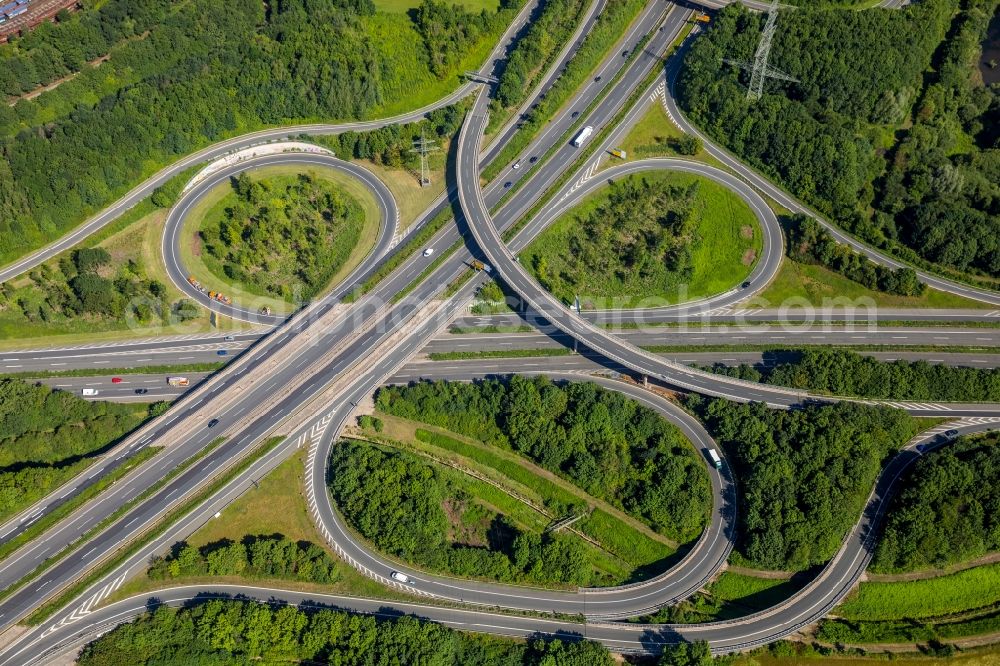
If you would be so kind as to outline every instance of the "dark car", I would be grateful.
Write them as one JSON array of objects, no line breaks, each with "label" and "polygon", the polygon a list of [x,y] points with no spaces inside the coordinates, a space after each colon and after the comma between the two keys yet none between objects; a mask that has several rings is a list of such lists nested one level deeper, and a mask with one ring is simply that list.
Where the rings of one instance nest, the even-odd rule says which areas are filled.
[{"label": "dark car", "polygon": [[575,111],[571,113],[571,118],[577,118],[579,115],[579,111]]},{"label": "dark car", "polygon": [[950,440],[955,438],[959,436],[959,431],[955,429],[950,429],[944,433],[944,437]]},{"label": "dark car", "polygon": [[504,188],[506,189],[512,187],[512,181],[508,181],[504,183]]},{"label": "dark car", "polygon": [[219,423],[219,419],[214,418],[209,421],[207,425],[208,428],[212,428]]},{"label": "dark car", "polygon": [[751,283],[750,281],[745,281],[741,284],[741,288],[744,289],[746,289],[750,287]]},{"label": "dark car", "polygon": [[622,57],[627,57],[629,53],[629,52],[627,49],[622,52]]},{"label": "dark car", "polygon": [[596,76],[594,80],[596,82],[600,82],[602,79],[602,77],[600,76]]},{"label": "dark car", "polygon": [[148,393],[148,389],[144,388],[139,388],[135,389],[134,393],[138,395],[144,395]]},{"label": "dark car", "polygon": [[227,350],[221,349],[216,352],[218,356],[225,356],[228,354]]},{"label": "dark car", "polygon": [[536,163],[538,161],[538,157],[536,156],[534,156],[529,159],[529,163],[532,164]]}]

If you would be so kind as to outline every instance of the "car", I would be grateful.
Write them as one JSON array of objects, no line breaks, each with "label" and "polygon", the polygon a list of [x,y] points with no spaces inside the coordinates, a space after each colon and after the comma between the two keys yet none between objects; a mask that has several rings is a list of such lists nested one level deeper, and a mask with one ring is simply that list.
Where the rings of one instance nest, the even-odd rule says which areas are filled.
[{"label": "car", "polygon": [[622,57],[627,57],[629,54],[629,49],[628,51],[627,49],[622,52]]},{"label": "car", "polygon": [[218,424],[220,419],[214,418],[208,422],[207,426],[208,428],[212,428]]},{"label": "car", "polygon": [[148,389],[146,388],[138,388],[133,392],[137,395],[144,395],[148,393]]},{"label": "car", "polygon": [[750,287],[751,286],[751,282],[749,281],[745,281],[741,284],[741,288],[744,289],[746,289]]},{"label": "car", "polygon": [[118,384],[123,382],[121,381],[123,381],[121,377],[112,377],[111,382],[114,384]]},{"label": "car", "polygon": [[521,168],[521,162],[522,162],[519,158],[512,166],[512,170],[517,170]]},{"label": "car", "polygon": [[402,583],[409,583],[411,582],[409,578],[406,574],[397,571],[393,571],[389,574],[392,579]]},{"label": "car", "polygon": [[925,444],[919,444],[916,446],[916,450],[921,453],[927,450],[928,446]]},{"label": "car", "polygon": [[538,157],[537,156],[533,156],[529,159],[529,163],[532,164],[536,163],[538,161]]},{"label": "car", "polygon": [[595,83],[596,82],[600,82],[602,80],[602,76],[598,76],[594,78]]},{"label": "car", "polygon": [[571,113],[571,118],[576,118],[578,117],[580,112],[579,111],[575,111]]},{"label": "car", "polygon": [[426,248],[423,252],[423,256],[426,257],[430,257],[434,252],[434,248]]},{"label": "car", "polygon": [[504,183],[504,188],[507,189],[511,187],[512,187],[513,184],[512,181],[508,181]]},{"label": "car", "polygon": [[944,437],[950,440],[955,438],[959,436],[959,431],[955,429],[950,429],[944,433]]},{"label": "car", "polygon": [[221,349],[216,352],[218,356],[227,356],[228,352],[224,349]]},{"label": "car", "polygon": [[231,335],[228,335],[224,337],[224,341],[231,342],[235,341],[235,337]]}]

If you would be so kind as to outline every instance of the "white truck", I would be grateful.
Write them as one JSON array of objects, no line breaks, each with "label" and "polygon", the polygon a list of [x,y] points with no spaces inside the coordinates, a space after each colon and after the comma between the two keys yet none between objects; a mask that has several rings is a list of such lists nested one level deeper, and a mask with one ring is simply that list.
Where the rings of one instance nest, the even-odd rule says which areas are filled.
[{"label": "white truck", "polygon": [[573,146],[578,148],[584,144],[587,140],[593,133],[594,129],[592,126],[587,126],[582,129],[578,133],[571,142]]},{"label": "white truck", "polygon": [[82,396],[97,396],[99,393],[99,389],[89,388],[83,388],[81,392]]},{"label": "white truck", "polygon": [[721,469],[722,465],[722,461],[719,455],[715,449],[709,447],[708,451],[709,457],[711,461],[715,468]]}]

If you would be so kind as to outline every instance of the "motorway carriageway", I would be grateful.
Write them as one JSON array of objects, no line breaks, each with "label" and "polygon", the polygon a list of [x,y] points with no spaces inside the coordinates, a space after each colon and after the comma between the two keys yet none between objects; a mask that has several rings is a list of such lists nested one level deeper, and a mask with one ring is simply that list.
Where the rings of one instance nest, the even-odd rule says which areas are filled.
[{"label": "motorway carriageway", "polygon": [[[234,405],[212,415],[220,420],[214,431],[201,427],[156,457],[156,465],[143,465],[87,506],[84,515],[79,511],[0,563],[0,585],[7,587],[24,578],[38,563],[60,551],[116,509],[138,495],[217,436],[231,434],[229,439],[176,477],[87,543],[89,553],[99,553],[93,558],[63,558],[0,602],[0,624],[6,626],[107,556],[134,534],[229,463],[245,454],[313,396],[320,395],[334,378],[343,377],[346,371],[380,345],[392,341],[391,333],[466,267],[456,260],[435,271],[450,276],[442,281],[432,277],[418,285],[419,296],[394,308],[387,324],[357,332],[354,317],[341,319],[341,324],[323,332],[324,339],[346,340],[333,360],[304,374],[303,366],[326,357],[327,346],[312,343],[293,366],[289,363],[253,387],[237,384],[235,390],[243,389]],[[350,308],[352,312],[368,308],[377,311],[423,272],[429,261],[417,254],[380,282],[374,291]],[[169,411],[165,419],[155,420],[151,434],[131,446],[141,447],[161,439],[174,421],[196,413],[206,419],[200,403],[217,399],[238,377],[227,373],[207,396]],[[396,343],[396,349],[379,359],[384,364],[400,365],[417,350],[412,348],[447,324],[453,312],[446,317],[422,320],[411,338]],[[8,539],[24,530],[25,518],[36,519],[88,485],[75,479],[64,496],[61,490],[7,524],[1,538]],[[658,24],[664,11],[652,1],[625,38],[631,44]],[[384,365],[356,369],[361,373],[354,384],[366,393],[382,382]],[[275,386],[294,387],[300,374],[306,378],[300,388],[288,390],[256,420],[249,421],[243,412],[272,401]],[[544,135],[544,141],[556,142],[571,121],[568,109],[554,120]],[[648,68],[650,60],[639,57],[618,85],[632,87]],[[584,86],[571,103],[589,104],[606,86],[595,81]],[[109,458],[88,471],[90,480],[109,471],[121,459],[139,449],[130,448],[113,460]],[[670,33],[656,33],[664,48],[684,21],[675,11]],[[598,69],[609,74],[622,65],[619,54],[613,52]],[[439,248],[451,245],[437,241],[460,238],[452,225],[434,236]],[[302,329],[296,323],[279,333],[279,344]],[[544,155],[541,137],[529,148]],[[377,323],[371,312],[361,320]],[[310,421],[296,433],[310,431]],[[504,191],[498,188],[494,197],[498,200]]]}]

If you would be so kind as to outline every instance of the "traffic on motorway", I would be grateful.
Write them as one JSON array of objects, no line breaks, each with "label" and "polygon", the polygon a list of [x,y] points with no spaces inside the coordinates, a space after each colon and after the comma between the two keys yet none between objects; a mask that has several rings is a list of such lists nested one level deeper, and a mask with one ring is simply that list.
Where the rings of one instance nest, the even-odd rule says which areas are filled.
[{"label": "traffic on motorway", "polygon": [[[431,107],[384,121],[277,129],[224,142],[165,170],[61,241],[0,272],[0,280],[10,279],[100,229],[180,169],[263,138],[307,133],[326,134],[403,122],[480,89],[457,142],[453,190],[459,219],[446,224],[420,251],[412,252],[369,291],[348,304],[344,298],[405,245],[392,246],[399,214],[391,193],[378,177],[356,165],[324,156],[274,156],[236,165],[191,188],[170,212],[162,247],[171,280],[200,304],[223,315],[264,324],[257,330],[225,336],[149,340],[65,348],[1,352],[5,372],[116,369],[100,378],[53,374],[42,381],[93,399],[178,399],[169,411],[128,436],[91,467],[0,527],[0,545],[30,533],[36,520],[57,512],[149,446],[164,446],[162,452],[51,524],[0,561],[0,627],[9,628],[38,607],[88,580],[48,622],[21,632],[0,649],[0,665],[45,663],[157,604],[180,605],[196,598],[251,598],[299,605],[322,604],[364,613],[404,612],[454,627],[520,637],[539,634],[586,637],[623,652],[657,653],[668,642],[706,640],[716,654],[744,650],[782,638],[825,615],[857,582],[871,559],[877,525],[904,472],[925,452],[959,435],[1000,428],[1000,404],[892,402],[913,414],[946,418],[955,434],[942,439],[915,438],[885,466],[869,501],[838,553],[810,585],[773,608],[737,622],[671,625],[622,623],[693,595],[723,567],[735,542],[738,508],[735,478],[719,447],[696,419],[661,396],[617,378],[621,372],[675,389],[786,408],[837,398],[732,379],[700,370],[710,357],[689,353],[653,354],[642,346],[665,345],[804,344],[897,345],[997,347],[995,328],[830,326],[819,333],[813,326],[738,328],[720,324],[753,320],[768,324],[768,312],[740,313],[740,304],[776,276],[783,250],[781,230],[761,191],[791,209],[809,211],[704,139],[734,173],[686,160],[648,159],[596,171],[603,159],[663,87],[663,102],[689,133],[669,94],[679,58],[670,59],[664,75],[643,89],[692,13],[673,4],[651,1],[595,73],[502,175],[484,184],[480,174],[519,130],[510,122],[484,151],[481,145],[492,87],[472,81]],[[551,591],[435,576],[388,560],[356,537],[343,521],[326,489],[329,452],[360,402],[385,383],[440,378],[462,381],[514,372],[595,381],[649,407],[676,425],[702,454],[712,487],[712,521],[681,561],[645,581],[615,588]],[[698,173],[736,192],[755,212],[765,235],[761,255],[745,285],[703,301],[641,311],[579,313],[556,300],[517,262],[517,252],[561,214],[612,179],[652,169]],[[192,286],[176,249],[186,215],[213,185],[248,168],[280,163],[329,165],[361,179],[379,201],[381,223],[376,248],[341,286],[291,316],[264,314],[215,299]],[[366,575],[421,602],[399,602],[226,585],[172,588],[107,604],[104,600],[157,554],[194,531],[247,487],[303,446],[308,450],[307,490],[313,519],[337,555]],[[540,323],[535,333],[497,335],[443,334],[450,324],[465,317],[476,289],[487,276],[503,279],[528,311],[514,321]],[[422,353],[573,346],[580,354],[546,359],[437,362],[420,359]],[[903,313],[908,322],[996,321],[998,310]],[[695,337],[687,330],[610,329],[599,324],[638,322],[709,322]],[[923,273],[919,277],[937,288],[998,305],[998,295]],[[222,362],[223,368],[146,374],[120,373],[117,369]],[[524,106],[534,103],[574,54],[566,47]],[[150,529],[184,502],[204,492],[208,495],[159,534]],[[288,436],[245,469],[239,467],[276,430]],[[417,218],[417,229],[451,205],[447,192]],[[497,609],[582,616],[583,622],[502,614]],[[893,261],[839,231],[836,239],[891,265]],[[510,35],[508,31],[479,75],[487,82]],[[961,364],[973,354],[937,352],[933,359]],[[577,33],[590,29],[603,5],[595,3]],[[450,294],[445,290],[472,268],[480,269]],[[741,352],[722,361],[755,360],[761,352]],[[977,350],[982,367],[994,367],[998,359]],[[209,493],[210,482],[227,474],[233,478]],[[477,321],[488,326],[511,318],[503,315]],[[530,15],[530,2],[510,30]],[[596,148],[581,164],[580,152]]]}]

